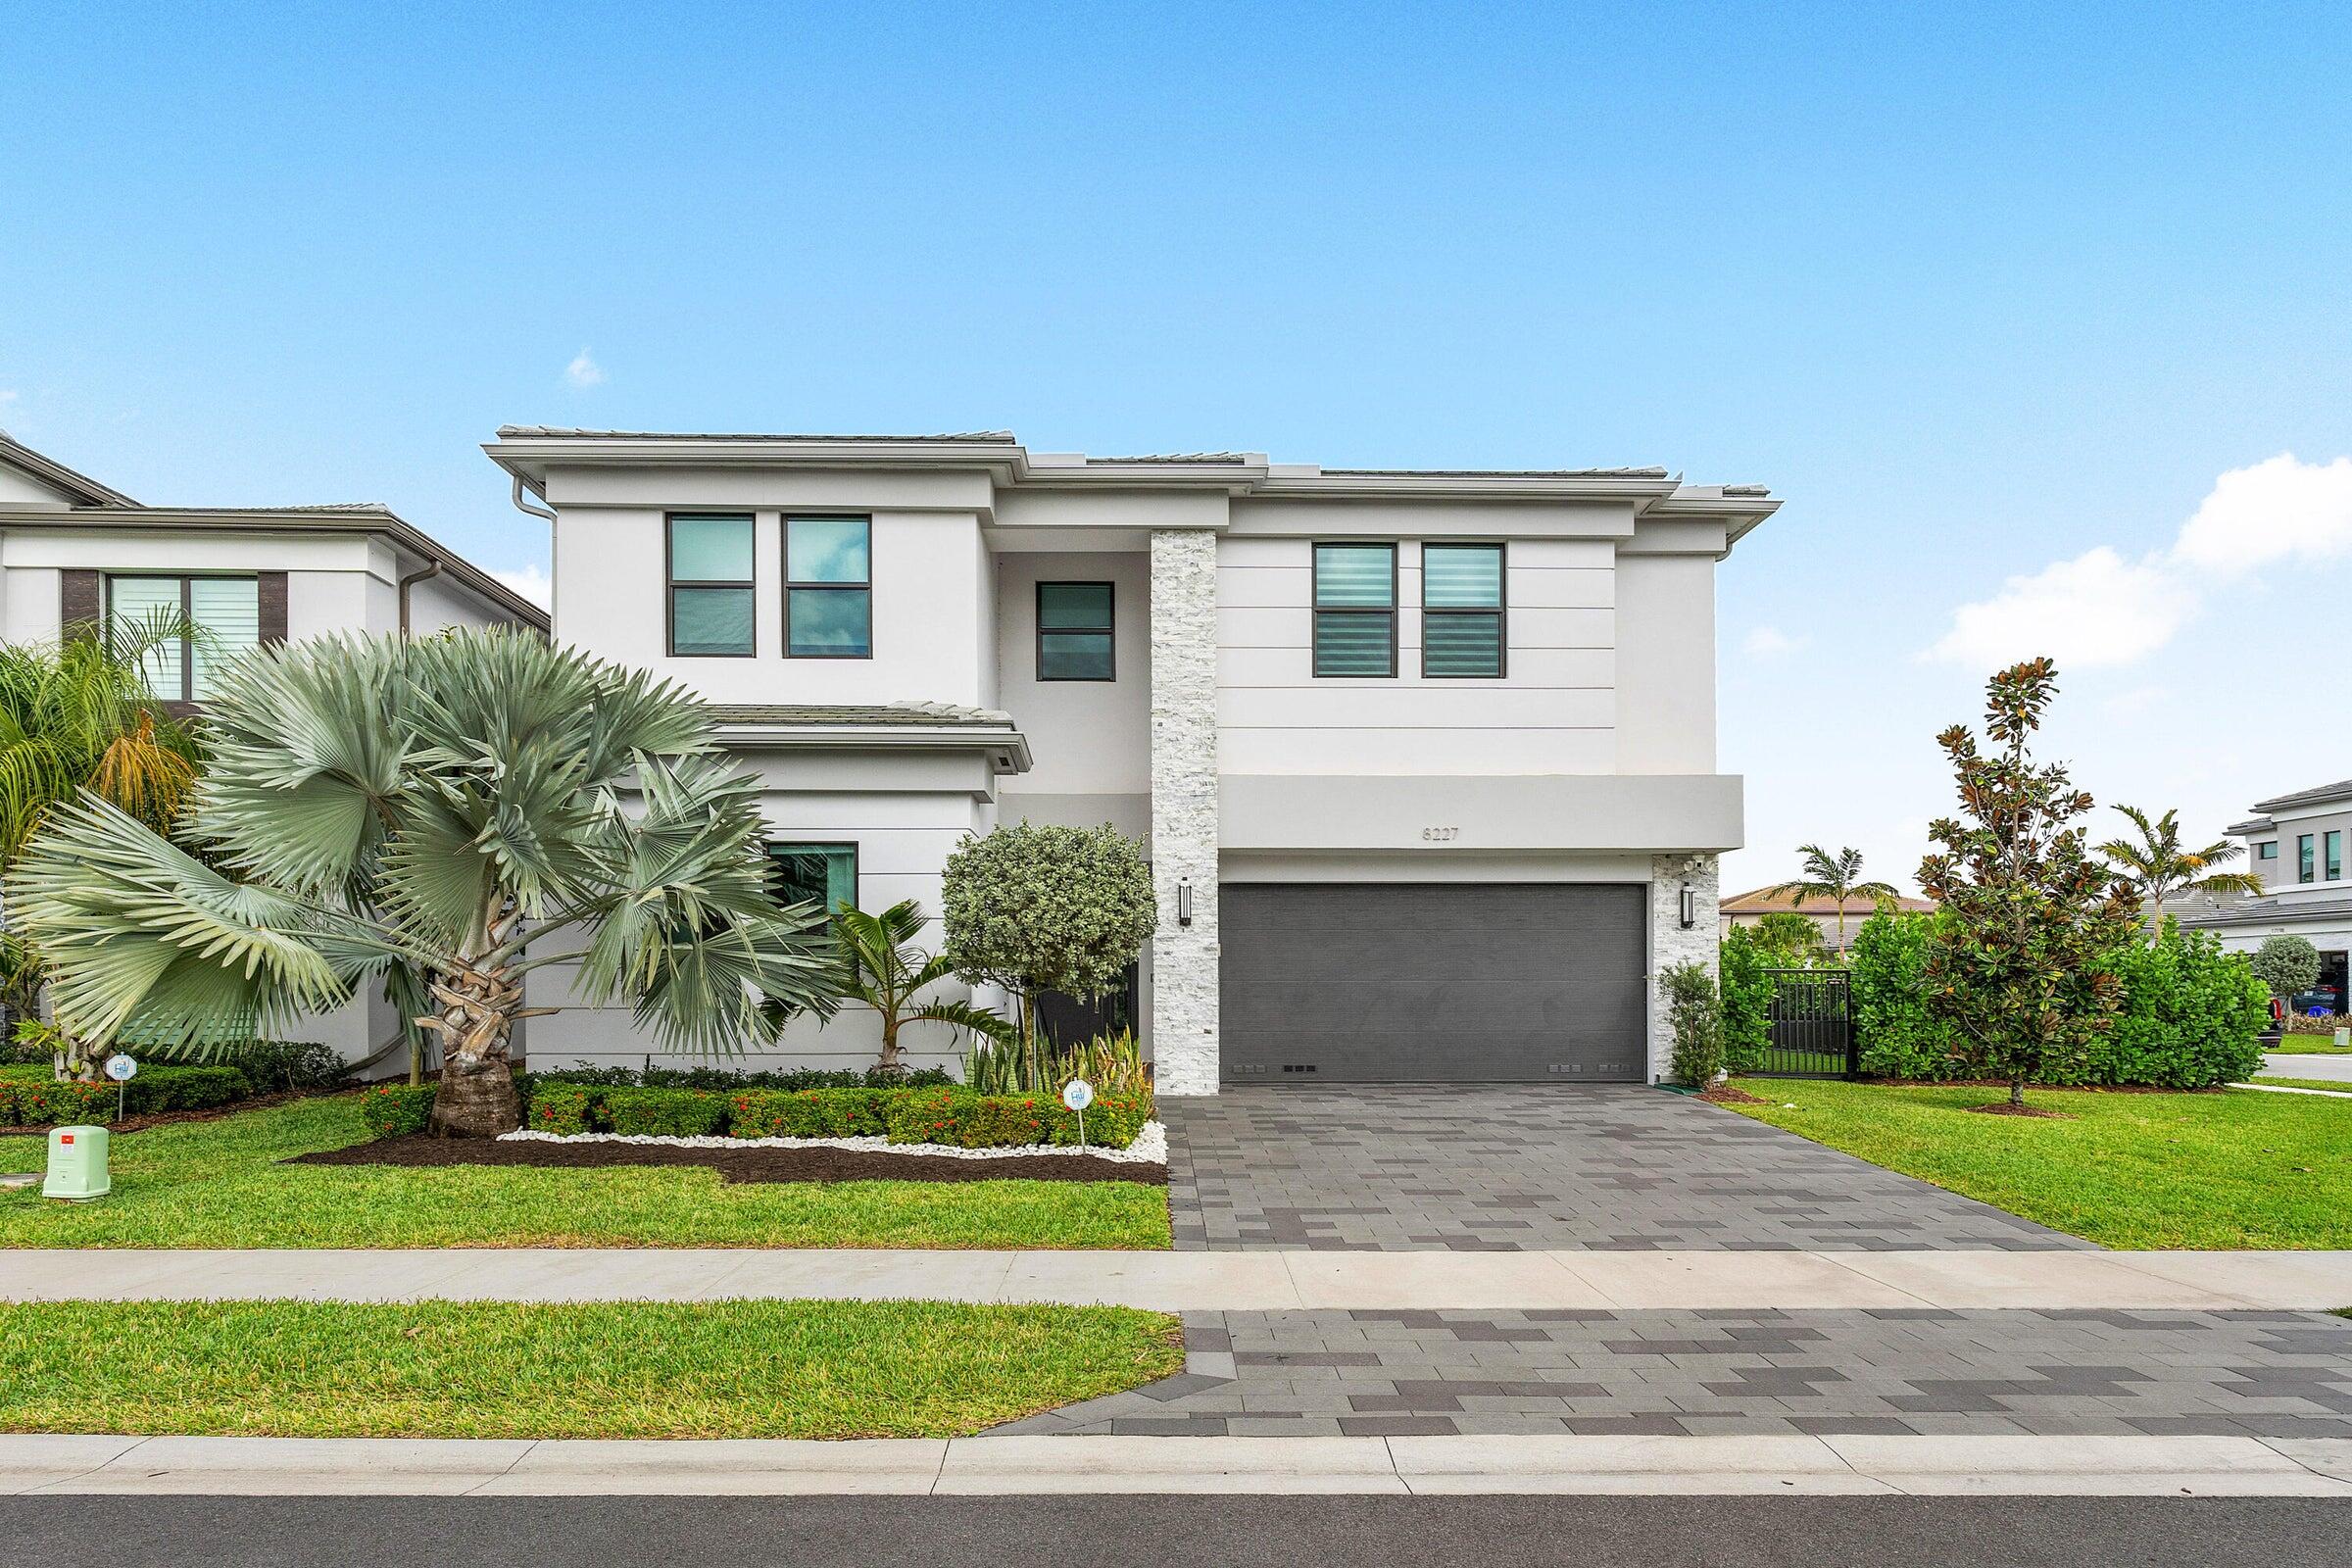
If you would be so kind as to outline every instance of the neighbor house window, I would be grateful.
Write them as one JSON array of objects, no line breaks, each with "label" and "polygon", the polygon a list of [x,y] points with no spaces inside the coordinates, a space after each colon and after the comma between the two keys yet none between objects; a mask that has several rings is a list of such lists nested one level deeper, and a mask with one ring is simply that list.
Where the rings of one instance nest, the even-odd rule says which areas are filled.
[{"label": "neighbor house window", "polygon": [[870,520],[862,517],[789,517],[785,520],[786,648],[788,656],[804,658],[871,658],[871,598]]},{"label": "neighbor house window", "polygon": [[766,847],[774,876],[774,891],[779,904],[813,903],[828,911],[845,906],[856,907],[858,897],[858,846],[854,843],[771,843]]},{"label": "neighbor house window", "polygon": [[670,655],[697,657],[751,657],[755,654],[754,519],[746,514],[672,514],[667,520],[667,580]]},{"label": "neighbor house window", "polygon": [[1114,679],[1113,633],[1113,585],[1107,582],[1042,582],[1037,583],[1037,676],[1038,680],[1109,681]]},{"label": "neighbor house window", "polygon": [[1425,677],[1500,677],[1504,672],[1504,558],[1501,544],[1423,544],[1422,549],[1422,671]]},{"label": "neighbor house window", "polygon": [[2300,835],[2297,839],[2297,882],[2307,884],[2315,880],[2314,839],[2312,835]]},{"label": "neighbor house window", "polygon": [[2325,879],[2331,882],[2342,879],[2342,846],[2343,834],[2339,829],[2325,832],[2324,841]]},{"label": "neighbor house window", "polygon": [[[226,662],[260,642],[259,581],[254,577],[119,575],[108,578],[108,623],[118,648],[135,641],[147,648],[140,664],[150,695],[165,701],[203,701],[212,694],[215,675]],[[167,628],[172,633],[158,639],[152,634]]]},{"label": "neighbor house window", "polygon": [[1313,674],[1318,677],[1394,677],[1396,673],[1396,550],[1394,544],[1316,544],[1313,548]]},{"label": "neighbor house window", "polygon": [[2255,845],[2255,853],[2258,860],[2271,861],[2278,858],[2278,845],[2276,841],[2267,841]]}]

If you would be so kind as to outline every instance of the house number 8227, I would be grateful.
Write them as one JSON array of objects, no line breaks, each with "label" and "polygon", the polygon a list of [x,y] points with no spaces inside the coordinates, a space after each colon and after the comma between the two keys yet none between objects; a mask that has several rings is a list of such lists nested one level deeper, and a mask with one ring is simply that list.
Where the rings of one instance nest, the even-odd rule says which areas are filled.
[{"label": "house number 8227", "polygon": [[1429,826],[1421,829],[1421,837],[1428,842],[1447,842],[1455,840],[1458,836],[1459,831],[1458,827],[1448,826]]}]

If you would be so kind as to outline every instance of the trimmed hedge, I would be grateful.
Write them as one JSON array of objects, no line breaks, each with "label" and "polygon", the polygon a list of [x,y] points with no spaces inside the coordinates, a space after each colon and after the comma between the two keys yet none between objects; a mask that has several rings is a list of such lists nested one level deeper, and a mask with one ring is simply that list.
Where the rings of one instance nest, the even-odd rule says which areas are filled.
[{"label": "trimmed hedge", "polygon": [[[1079,1143],[1079,1118],[1054,1096],[1039,1094],[989,1097],[952,1089],[907,1091],[895,1095],[889,1111],[887,1136],[893,1144],[935,1143],[966,1148],[1007,1148],[1039,1145],[1068,1147]],[[1131,1144],[1151,1114],[1151,1103],[1141,1097],[1104,1095],[1089,1107],[1084,1124],[1088,1146],[1123,1149]]]},{"label": "trimmed hedge", "polygon": [[423,1132],[427,1128],[431,1107],[438,1089],[432,1085],[414,1086],[403,1084],[376,1084],[359,1095],[360,1115],[368,1138],[378,1139]]},{"label": "trimmed hedge", "polygon": [[1748,926],[1734,925],[1723,939],[1719,952],[1719,982],[1724,1064],[1733,1072],[1752,1071],[1763,1064],[1770,1036],[1770,1011],[1775,986],[1767,972],[1773,956],[1755,940]]},{"label": "trimmed hedge", "polygon": [[535,1078],[525,1094],[525,1085],[517,1084],[517,1096],[523,1096],[523,1125],[530,1130],[561,1135],[572,1135],[600,1129],[593,1124],[602,1093],[595,1088],[570,1084],[551,1084]]},{"label": "trimmed hedge", "polygon": [[[44,1066],[0,1067],[0,1125],[36,1126],[114,1122],[118,1103],[118,1085],[103,1078],[95,1084],[55,1082],[51,1069]],[[145,1065],[119,1095],[125,1116],[177,1110],[208,1109],[252,1096],[254,1088],[246,1075],[235,1067],[212,1065]]]},{"label": "trimmed hedge", "polygon": [[1847,959],[1853,1026],[1858,1036],[1860,1068],[1865,1075],[1916,1081],[1947,1081],[1968,1075],[1963,1041],[1951,1024],[1930,1013],[1925,986],[1926,961],[1941,913],[1882,911],[1869,917],[1858,930]]},{"label": "trimmed hedge", "polygon": [[879,1137],[887,1135],[889,1107],[894,1098],[924,1091],[850,1088],[805,1090],[797,1093],[754,1090],[727,1098],[730,1113],[726,1132],[737,1138],[786,1137],[805,1138]]},{"label": "trimmed hedge", "polygon": [[[642,1136],[701,1136],[818,1138],[884,1137],[895,1143],[942,1143],[970,1148],[1072,1146],[1078,1143],[1078,1118],[1050,1095],[979,1096],[957,1087],[712,1091],[600,1087],[534,1077],[529,1081],[523,1124],[532,1130],[563,1134],[611,1132]],[[1086,1112],[1087,1145],[1125,1149],[1152,1114],[1149,1097],[1104,1095]]]},{"label": "trimmed hedge", "polygon": [[683,1089],[734,1093],[750,1090],[804,1091],[817,1089],[952,1087],[953,1075],[938,1067],[886,1072],[877,1067],[862,1069],[801,1069],[745,1071],[714,1067],[672,1068],[648,1065],[644,1067],[581,1067],[553,1069],[530,1075],[531,1082],[570,1084],[603,1088]]},{"label": "trimmed hedge", "polygon": [[600,1121],[613,1133],[640,1136],[715,1136],[725,1131],[731,1106],[723,1095],[681,1089],[610,1089],[601,1096]]}]

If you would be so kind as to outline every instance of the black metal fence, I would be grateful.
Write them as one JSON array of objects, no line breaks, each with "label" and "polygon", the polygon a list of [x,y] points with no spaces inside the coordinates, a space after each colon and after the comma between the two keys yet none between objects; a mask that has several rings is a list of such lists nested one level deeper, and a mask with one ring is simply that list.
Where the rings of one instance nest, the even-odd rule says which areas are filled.
[{"label": "black metal fence", "polygon": [[1799,1077],[1854,1077],[1859,1073],[1858,1046],[1853,1025],[1848,975],[1835,970],[1771,969],[1765,972],[1773,987],[1769,1017],[1769,1040],[1758,1075]]}]

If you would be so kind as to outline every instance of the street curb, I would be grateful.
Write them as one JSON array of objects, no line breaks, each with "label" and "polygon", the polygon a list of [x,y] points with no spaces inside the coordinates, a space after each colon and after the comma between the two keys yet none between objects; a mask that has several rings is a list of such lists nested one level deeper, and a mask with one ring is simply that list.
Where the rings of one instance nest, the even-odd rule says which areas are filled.
[{"label": "street curb", "polygon": [[1100,1494],[2147,1495],[2352,1496],[2352,1440],[2029,1437],[1623,1437],[1232,1438],[1013,1437],[945,1440],[599,1442],[501,1440],[305,1439],[0,1435],[0,1495],[951,1495]]}]

